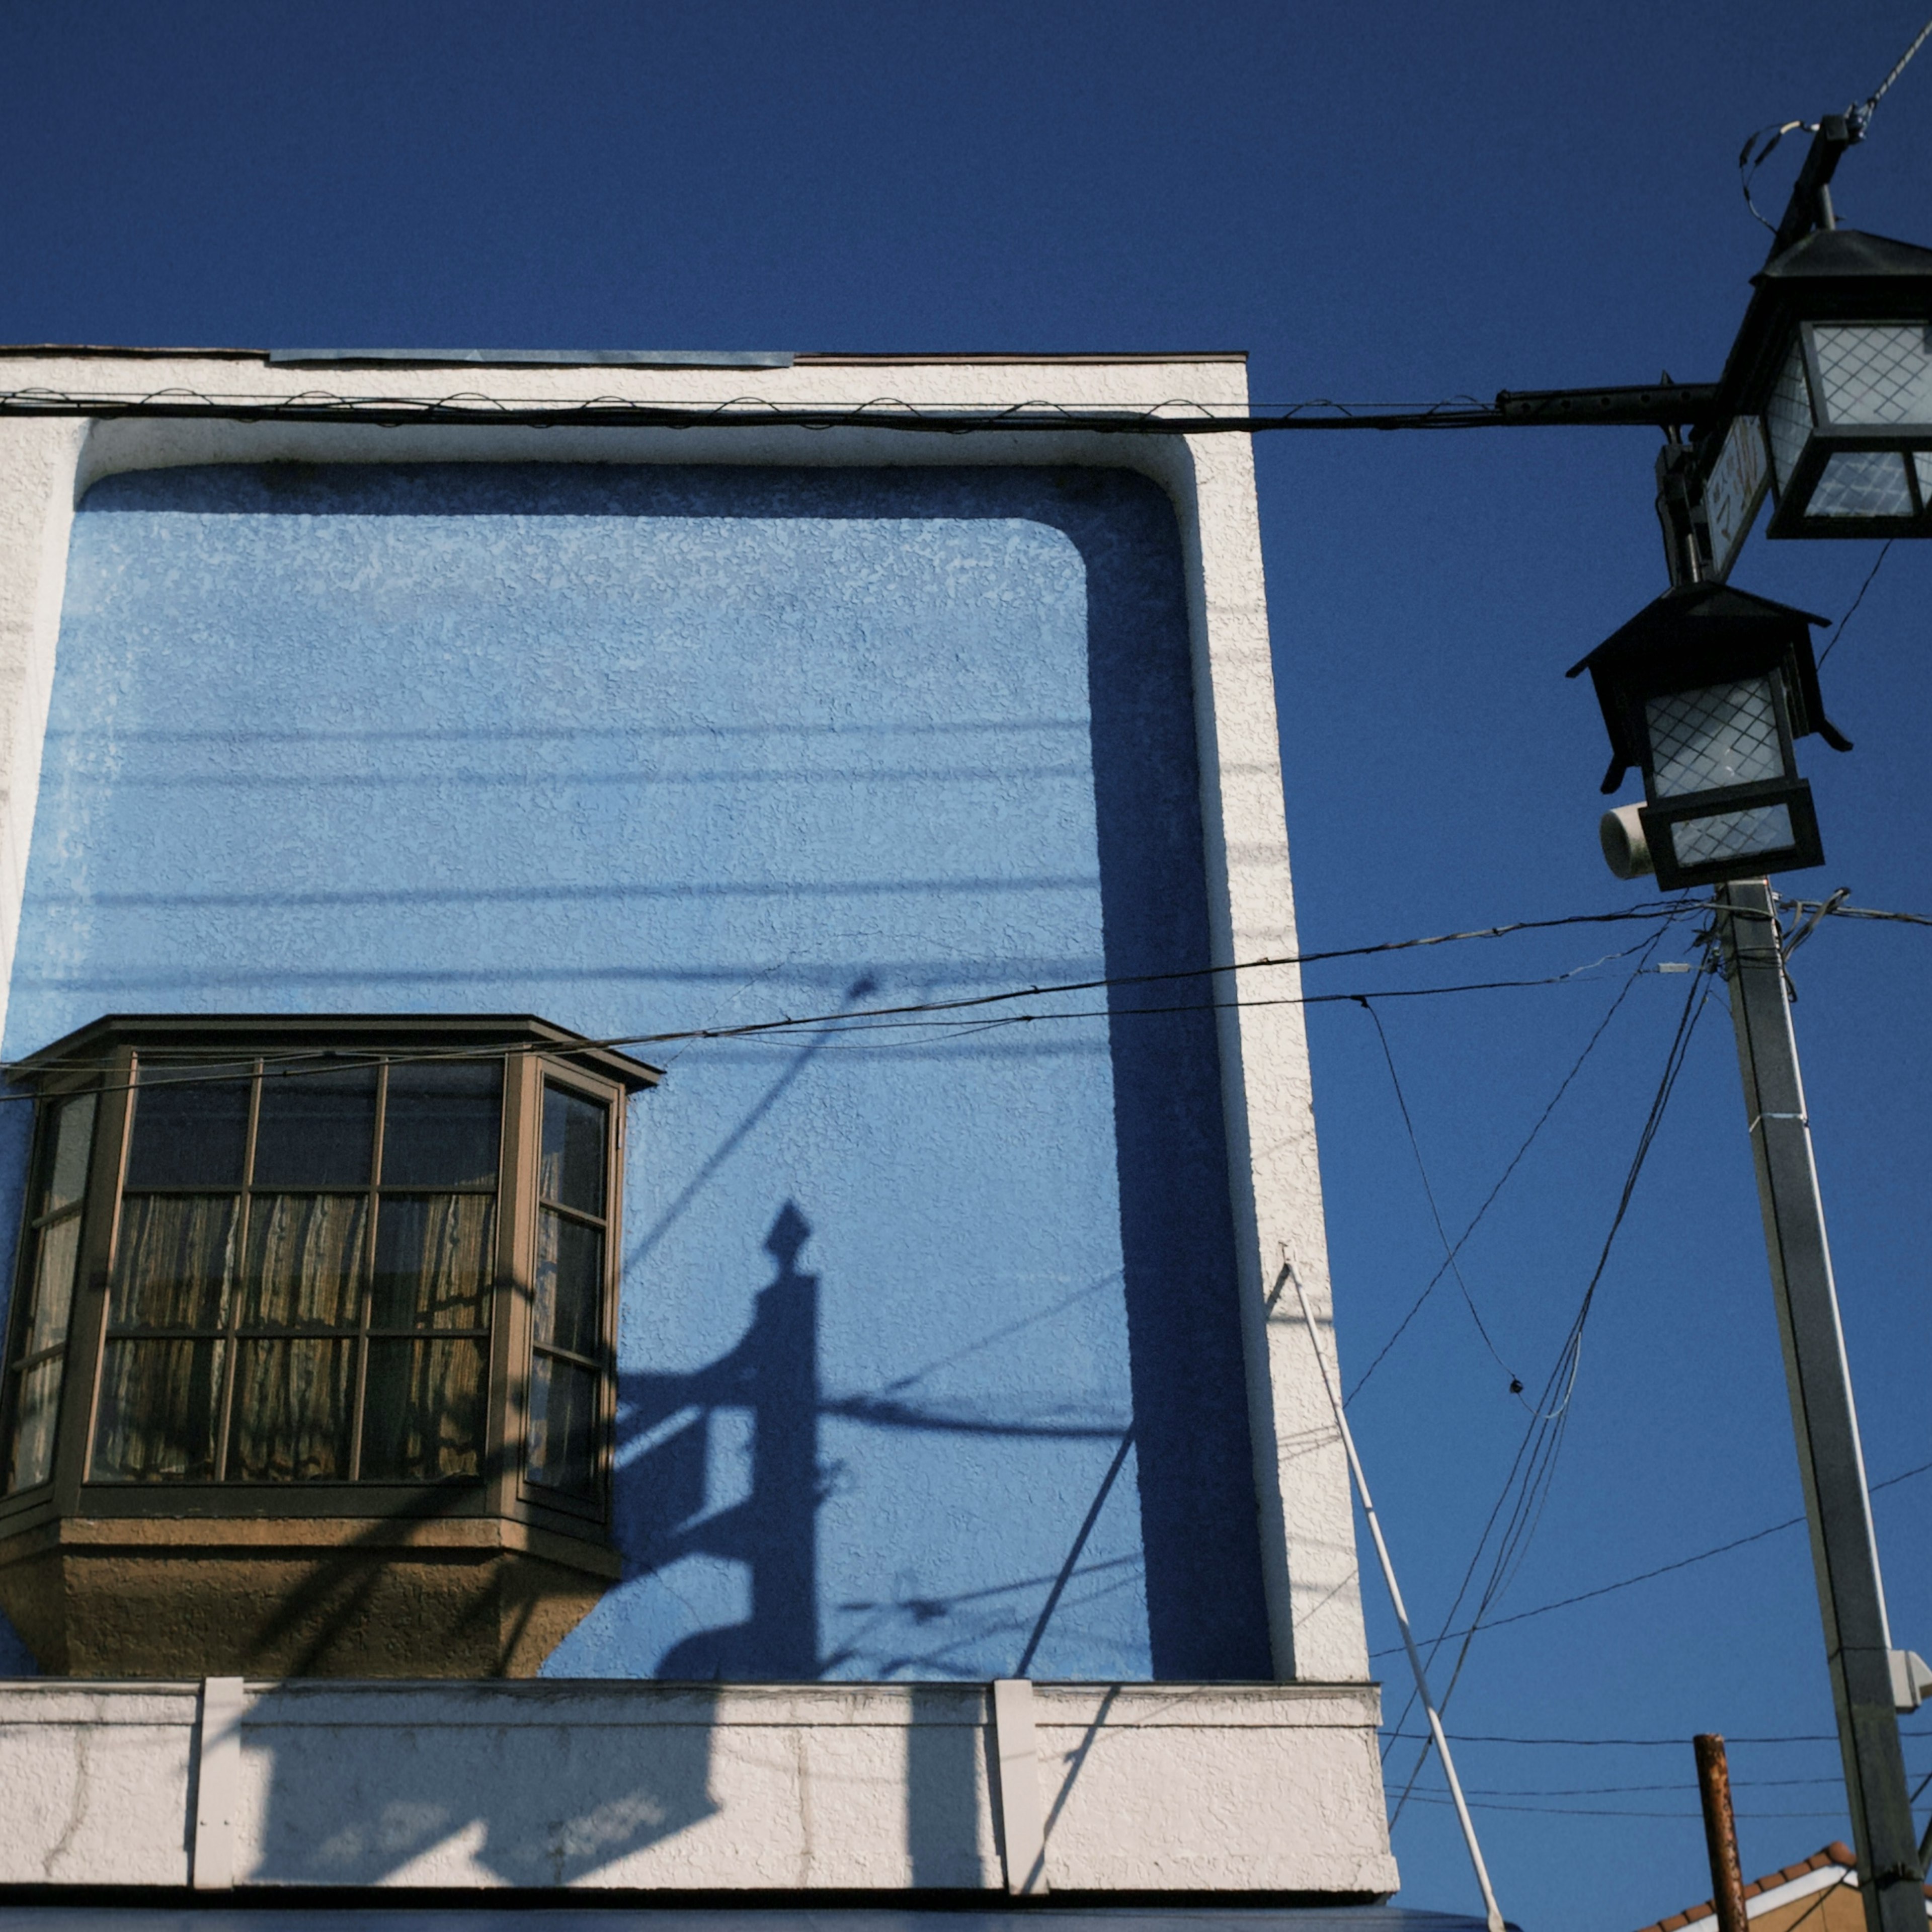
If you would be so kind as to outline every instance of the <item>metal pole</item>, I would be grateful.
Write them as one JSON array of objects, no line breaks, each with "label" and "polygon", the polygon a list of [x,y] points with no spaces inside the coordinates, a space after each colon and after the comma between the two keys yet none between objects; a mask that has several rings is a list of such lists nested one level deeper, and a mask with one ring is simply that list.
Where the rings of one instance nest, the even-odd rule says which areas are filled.
[{"label": "metal pole", "polygon": [[1698,1734],[1693,1739],[1713,1888],[1714,1906],[1719,1932],[1749,1932],[1724,1742],[1720,1735]]},{"label": "metal pole", "polygon": [[1809,1526],[1868,1932],[1925,1932],[1925,1902],[1894,1700],[1890,1640],[1858,1434],[1804,1102],[1782,953],[1768,880],[1748,879],[1720,886],[1715,892],[1716,925],[1731,1003]]},{"label": "metal pole", "polygon": [[1372,1536],[1394,1612],[1400,1629],[1420,1700],[1424,1705],[1434,1746],[1439,1754],[1467,1849],[1485,1906],[1488,1932],[1507,1932],[1436,1704],[1432,1696],[1383,1534],[1340,1395],[1330,1380],[1304,1289],[1292,1264],[1284,1258],[1284,1271],[1294,1283],[1305,1324]]}]

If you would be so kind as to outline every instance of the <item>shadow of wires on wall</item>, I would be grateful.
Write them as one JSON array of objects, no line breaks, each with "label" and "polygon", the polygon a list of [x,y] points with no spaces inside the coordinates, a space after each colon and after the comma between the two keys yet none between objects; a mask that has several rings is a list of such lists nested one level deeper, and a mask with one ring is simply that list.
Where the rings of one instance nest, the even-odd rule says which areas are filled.
[{"label": "shadow of wires on wall", "polygon": [[[1191,1682],[1270,1677],[1217,1036],[1210,945],[1186,575],[1174,506],[1157,484],[1126,470],[961,467],[850,470],[729,466],[481,464],[227,466],[107,478],[88,494],[88,514],[155,508],[204,514],[658,519],[780,524],[788,520],[1023,521],[1059,532],[1078,553],[1084,578],[1088,715],[1098,880],[1108,1026],[1126,1361],[1125,1414],[1104,1416],[1106,1484],[1072,1498],[1028,1559],[1049,1608],[1106,1493],[1137,1497],[1149,1643],[1134,1672]],[[632,1576],[663,1572],[684,1552],[731,1564],[749,1580],[742,1614],[710,1606],[650,1669],[662,1678],[788,1680],[831,1675],[815,1524],[825,1500],[818,1435],[828,1411],[818,1352],[818,1281],[800,1267],[806,1216],[789,1202],[765,1237],[776,1269],[740,1338],[706,1365],[680,1376],[625,1370],[616,1527]],[[973,1419],[850,1405],[838,1413],[871,1427],[956,1432]],[[1054,1656],[1030,1617],[1016,1619],[1004,1668]],[[1004,1390],[984,1388],[979,1426],[1048,1437],[1002,1405]],[[849,878],[796,884],[781,874],[740,888],[800,898],[853,889]],[[1024,912],[1011,919],[976,970],[1025,956]],[[908,1676],[964,1676],[938,1647],[908,1659]],[[652,886],[682,904],[734,888],[676,880]],[[652,1267],[629,1270],[627,1295],[676,1292]],[[738,1500],[706,1510],[728,1456],[735,1455]],[[848,982],[887,969],[862,958],[819,963]],[[885,1552],[854,1589],[881,1597],[892,1591]],[[990,894],[1003,883],[997,866],[946,890]],[[821,1211],[847,1216],[864,1198],[862,1177]],[[410,960],[403,990],[455,962]],[[993,749],[977,777],[1007,778]],[[1001,1503],[1018,1515],[1036,1500],[1017,1493]],[[788,1177],[753,1211],[762,1215],[791,1183]],[[929,895],[939,888],[916,876],[903,890]],[[713,1160],[740,1159],[740,1132]],[[1052,1484],[1042,1460],[1032,1486]]]}]

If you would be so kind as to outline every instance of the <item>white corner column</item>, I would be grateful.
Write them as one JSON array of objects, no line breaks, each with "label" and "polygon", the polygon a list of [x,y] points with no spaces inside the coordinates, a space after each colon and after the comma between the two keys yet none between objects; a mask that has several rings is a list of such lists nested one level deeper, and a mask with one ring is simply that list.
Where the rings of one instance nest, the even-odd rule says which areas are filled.
[{"label": "white corner column", "polygon": [[[1358,1683],[1370,1677],[1347,1462],[1298,1310],[1281,1305],[1284,1256],[1300,1274],[1313,1310],[1317,1339],[1338,1376],[1305,1016],[1300,1000],[1299,968],[1291,965],[1222,975],[1216,982],[1222,1089],[1233,1198],[1242,1324],[1272,1650],[1276,1678],[1311,1683]],[[1172,479],[1189,556],[1196,705],[1213,963],[1219,966],[1298,952],[1286,830],[1275,691],[1250,438],[1220,435],[1186,442],[1191,475]]]},{"label": "white corner column", "polygon": [[4,1027],[40,774],[80,458],[91,425],[86,421],[24,418],[0,423],[0,1027]]}]

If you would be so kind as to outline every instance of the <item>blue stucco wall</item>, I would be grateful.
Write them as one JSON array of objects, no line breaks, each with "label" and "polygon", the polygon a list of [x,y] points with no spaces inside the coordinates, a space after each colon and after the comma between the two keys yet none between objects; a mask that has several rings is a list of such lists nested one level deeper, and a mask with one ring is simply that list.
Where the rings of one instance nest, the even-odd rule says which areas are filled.
[{"label": "blue stucco wall", "polygon": [[[107,1011],[529,1011],[604,1037],[1199,965],[1207,940],[1183,572],[1172,506],[1125,472],[274,465],[123,475],[91,491],[75,524],[49,739],[4,1052],[17,1057]],[[740,1678],[1257,1677],[1268,1675],[1212,1018],[1194,992],[1129,988],[1021,1006],[1096,1015],[994,1028],[908,1028],[647,1050],[670,1077],[632,1106],[626,1216],[618,1529],[627,1576],[551,1660],[551,1673]]]}]

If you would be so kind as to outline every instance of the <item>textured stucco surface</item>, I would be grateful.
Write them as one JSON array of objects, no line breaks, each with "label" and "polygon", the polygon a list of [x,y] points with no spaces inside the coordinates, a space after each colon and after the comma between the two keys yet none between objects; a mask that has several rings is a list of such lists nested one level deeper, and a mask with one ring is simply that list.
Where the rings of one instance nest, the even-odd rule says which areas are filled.
[{"label": "textured stucco surface", "polygon": [[[1285,1252],[1307,1286],[1325,1349],[1330,1305],[1306,1052],[1299,1008],[1275,1005],[1217,1016],[1234,1261],[1272,1667],[1304,1681],[1278,1694],[1181,1686],[1043,1687],[1035,1698],[1057,1883],[1137,1884],[1184,1839],[1221,1855],[1191,1882],[1213,1886],[1382,1891],[1395,1884],[1375,1757],[1375,1694],[1355,1682],[1367,1676],[1346,1473],[1292,1294],[1275,1294]],[[1216,964],[1296,950],[1252,464],[1246,439],[985,433],[958,438],[871,430],[511,430],[480,421],[393,429],[296,423],[100,419],[89,423],[0,422],[0,940],[14,933],[38,788],[74,506],[102,478],[217,464],[694,464],[734,468],[1134,470],[1166,493],[1178,530],[1185,590],[1209,953]],[[890,1885],[999,1882],[985,1787],[984,1692],[930,1683],[890,1688],[832,1684],[716,1690],[667,1798],[644,1772],[626,1786],[633,1822],[562,1796],[550,1807],[592,1883],[622,1855],[727,1886],[755,1882],[767,1838],[786,1846],[837,1844],[836,1868],[880,1872]],[[86,1687],[47,1681],[0,1688],[0,1786],[17,1828],[4,1839],[9,1879],[178,1882],[184,1877],[196,1697],[191,1686]],[[546,398],[856,404],[886,392],[920,406],[1160,406],[1179,397],[1238,407],[1246,398],[1238,362],[806,364],[778,371],[675,370],[383,370],[374,388]],[[509,1777],[525,1811],[530,1786],[520,1759],[469,1757],[476,1782],[425,1812],[366,1808],[382,1778],[308,1802],[315,1842],[340,1832],[378,1881],[423,1854],[479,1883],[500,1882],[486,1822]],[[246,357],[0,357],[0,387],[293,395],[318,376]],[[405,1734],[442,1742],[384,1690],[362,1704],[381,1714],[353,1732],[377,1767]],[[1244,1703],[1246,1734],[1172,1727],[1208,1695]],[[1292,996],[1298,979],[1292,967],[1241,976],[1252,996]],[[824,1778],[801,1778],[831,1728],[851,1732]],[[11,1227],[19,1159],[0,1149],[0,1218]],[[591,1694],[599,1687],[552,1682],[492,1690],[514,1696]],[[730,1825],[686,1857],[722,1792]],[[506,1814],[494,1843],[550,1844]],[[275,1774],[259,1738],[244,1752],[261,1790]],[[728,1801],[760,1780],[778,1811]],[[797,1273],[830,1274],[810,1242],[795,1257]],[[671,1686],[630,1686],[626,1697],[677,1701]],[[370,371],[340,370],[332,386],[370,391]],[[314,1744],[277,1758],[284,1783]],[[876,1722],[878,1699],[907,1700],[899,1717]],[[296,1811],[272,1801],[259,1814],[265,1828]],[[1112,1779],[1105,1806],[1085,1795]],[[756,1724],[728,1721],[749,1702]]]},{"label": "textured stucco surface", "polygon": [[[797,1690],[578,1684],[384,1686],[251,1684],[243,1714],[233,1870],[243,1886],[998,1888],[1003,1878],[988,1774],[989,1697],[983,1688],[919,1684]],[[1064,1685],[1036,1692],[1036,1750],[1049,1883],[1061,1890],[1232,1888],[1375,1894],[1395,1883],[1381,1823],[1372,1690]],[[0,1838],[0,1881],[181,1883],[187,1878],[198,1697],[194,1686],[74,1687],[50,1682],[0,1686],[0,1789],[33,1795]]]},{"label": "textured stucco surface", "polygon": [[[17,1055],[106,1010],[532,1010],[597,1036],[633,1034],[1204,964],[1210,943],[1184,554],[1171,501],[1141,477],[1095,470],[806,470],[474,465],[194,467],[106,477],[75,518],[40,794],[5,1042]],[[667,1049],[671,1077],[634,1108],[626,1213],[619,1530],[629,1574],[551,1660],[560,1674],[881,1677],[1264,1677],[1271,1670],[1242,1377],[1236,1269],[1214,1016],[1119,1010],[1189,1001],[1135,991],[1062,1001],[1097,1017],[967,1034],[917,1030]]]}]

